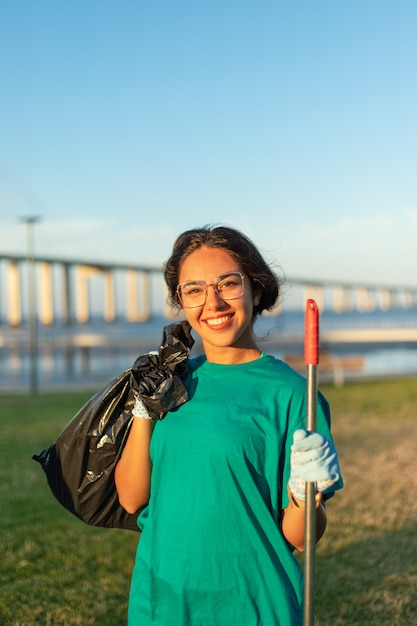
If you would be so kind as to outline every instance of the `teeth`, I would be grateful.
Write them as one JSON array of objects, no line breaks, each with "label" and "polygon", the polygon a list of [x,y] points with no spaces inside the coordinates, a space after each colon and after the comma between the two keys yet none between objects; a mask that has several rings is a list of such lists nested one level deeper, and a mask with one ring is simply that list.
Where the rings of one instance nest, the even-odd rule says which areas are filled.
[{"label": "teeth", "polygon": [[229,314],[228,316],[224,316],[220,318],[210,319],[206,320],[207,324],[213,326],[221,325],[222,324],[228,321],[231,317]]}]

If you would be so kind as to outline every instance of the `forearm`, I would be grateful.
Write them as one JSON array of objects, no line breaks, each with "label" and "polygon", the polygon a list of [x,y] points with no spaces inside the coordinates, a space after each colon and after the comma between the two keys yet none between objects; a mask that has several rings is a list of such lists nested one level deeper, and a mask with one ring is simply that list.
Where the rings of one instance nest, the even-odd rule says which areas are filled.
[{"label": "forearm", "polygon": [[122,455],[115,468],[115,482],[120,504],[124,509],[130,513],[134,513],[139,509],[148,503],[150,491],[151,466],[150,453],[150,442],[154,423],[152,420],[136,418],[135,417]]},{"label": "forearm", "polygon": [[[283,510],[282,531],[284,536],[290,544],[294,546],[300,552],[304,552],[305,532],[305,502],[293,499],[290,494],[290,500],[288,506]],[[320,496],[320,500],[316,509],[316,539],[318,542],[325,532],[327,521],[326,511],[323,499]]]}]

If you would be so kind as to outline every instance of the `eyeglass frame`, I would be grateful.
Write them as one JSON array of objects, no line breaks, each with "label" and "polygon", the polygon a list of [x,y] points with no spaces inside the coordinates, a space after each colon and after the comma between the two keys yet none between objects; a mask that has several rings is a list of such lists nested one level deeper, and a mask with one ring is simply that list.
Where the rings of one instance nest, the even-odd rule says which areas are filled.
[{"label": "eyeglass frame", "polygon": [[[245,292],[245,286],[244,279],[248,277],[240,272],[229,272],[221,275],[215,279],[215,282],[207,284],[204,280],[196,280],[186,281],[177,285],[176,292],[175,292],[180,303],[183,308],[197,308],[205,305],[207,299],[208,293],[208,289],[211,285],[213,287],[215,292],[221,299],[225,301],[234,300],[240,298]],[[190,284],[196,284],[202,287],[204,286],[205,292],[204,302],[200,304],[196,305],[184,305],[181,295],[181,287]],[[241,278],[242,284],[242,290],[240,294],[230,298],[226,298],[221,295],[218,290],[218,286],[222,279],[224,279],[230,276],[237,276],[237,275]]]}]

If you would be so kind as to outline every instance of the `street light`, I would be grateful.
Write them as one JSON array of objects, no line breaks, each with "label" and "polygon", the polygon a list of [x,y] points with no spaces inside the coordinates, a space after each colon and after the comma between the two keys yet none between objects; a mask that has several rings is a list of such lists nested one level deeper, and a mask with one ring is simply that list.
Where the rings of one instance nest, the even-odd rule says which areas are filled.
[{"label": "street light", "polygon": [[42,219],[38,216],[26,216],[21,218],[22,222],[26,223],[27,227],[27,259],[28,275],[27,279],[28,289],[28,329],[29,345],[30,367],[30,389],[32,394],[38,393],[38,370],[37,363],[38,353],[37,330],[36,282],[35,267],[35,250],[34,225]]}]

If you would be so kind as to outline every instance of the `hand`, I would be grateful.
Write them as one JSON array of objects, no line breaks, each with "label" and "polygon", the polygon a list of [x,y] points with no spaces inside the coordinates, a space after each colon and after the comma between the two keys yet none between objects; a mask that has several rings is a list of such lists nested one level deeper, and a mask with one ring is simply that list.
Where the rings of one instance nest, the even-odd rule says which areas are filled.
[{"label": "hand", "polygon": [[340,470],[336,452],[333,443],[318,433],[301,430],[296,430],[293,436],[293,444],[291,448],[291,471],[288,485],[295,498],[301,500],[305,500],[305,482],[316,482],[317,490],[321,493],[329,489],[340,477]]},{"label": "hand", "polygon": [[147,409],[144,403],[139,396],[140,395],[136,395],[135,398],[135,403],[132,410],[132,415],[137,418],[149,420],[153,419],[152,418]]}]

